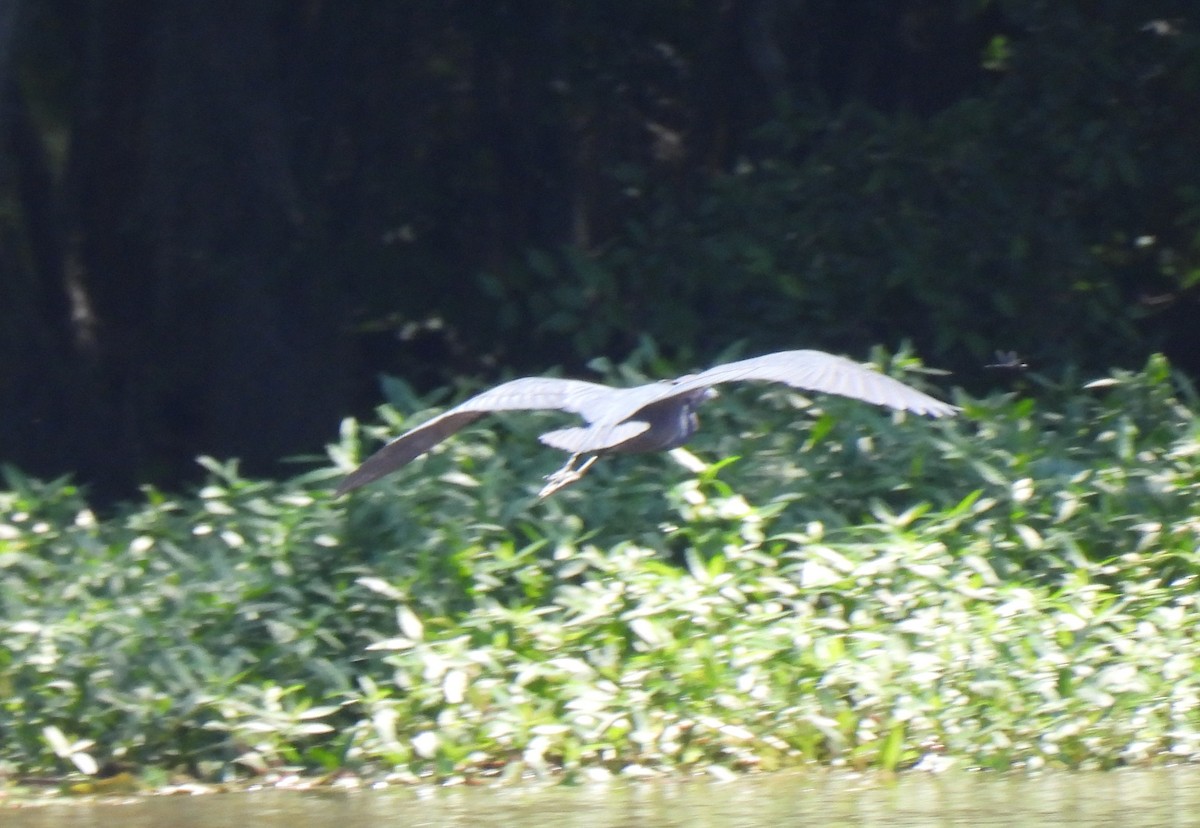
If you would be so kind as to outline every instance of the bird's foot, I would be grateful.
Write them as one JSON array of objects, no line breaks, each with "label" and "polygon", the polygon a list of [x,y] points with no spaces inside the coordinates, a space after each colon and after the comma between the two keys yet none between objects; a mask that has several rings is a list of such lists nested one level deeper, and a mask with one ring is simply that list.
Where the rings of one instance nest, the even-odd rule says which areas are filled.
[{"label": "bird's foot", "polygon": [[597,459],[596,455],[589,456],[577,469],[575,465],[581,456],[575,453],[561,469],[546,477],[546,484],[538,493],[539,500],[545,498],[581,479],[587,471]]}]

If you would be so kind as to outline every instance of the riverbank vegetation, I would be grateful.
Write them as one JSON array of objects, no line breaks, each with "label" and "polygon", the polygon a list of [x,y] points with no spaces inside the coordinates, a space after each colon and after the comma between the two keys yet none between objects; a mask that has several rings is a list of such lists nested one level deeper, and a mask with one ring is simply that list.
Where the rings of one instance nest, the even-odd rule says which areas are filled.
[{"label": "riverbank vegetation", "polygon": [[[1194,760],[1200,753],[1200,617],[1195,588],[1200,564],[1200,429],[1192,390],[1155,357],[1142,370],[1093,381],[1018,375],[1013,392],[959,400],[962,416],[937,423],[767,386],[729,388],[710,406],[689,453],[606,459],[581,483],[544,502],[535,493],[561,458],[535,441],[546,417],[494,417],[409,468],[341,502],[328,494],[341,470],[448,397],[418,399],[396,384],[380,425],[347,422],[328,464],[280,483],[246,479],[233,464],[206,459],[207,485],[186,496],[148,489],[140,501],[101,512],[69,480],[37,481],[7,468],[0,498],[0,765],[7,779],[90,776],[121,768],[149,778],[219,780],[292,772],[439,781],[531,774],[569,779],[706,771],[720,776],[810,763],[855,768],[1074,768]],[[611,381],[638,380],[653,366],[648,360],[606,369]]]}]

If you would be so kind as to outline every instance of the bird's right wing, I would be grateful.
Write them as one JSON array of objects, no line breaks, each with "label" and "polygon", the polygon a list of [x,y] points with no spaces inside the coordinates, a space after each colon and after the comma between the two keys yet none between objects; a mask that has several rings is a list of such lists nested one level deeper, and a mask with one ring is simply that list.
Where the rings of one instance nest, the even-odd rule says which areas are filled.
[{"label": "bird's right wing", "polygon": [[795,350],[774,353],[716,366],[698,374],[679,379],[672,386],[671,393],[677,395],[731,381],[764,381],[781,382],[796,388],[840,395],[894,408],[937,417],[952,415],[958,410],[955,406],[940,401],[880,372],[842,357],[815,350]]},{"label": "bird's right wing", "polygon": [[605,386],[582,381],[552,378],[529,377],[510,381],[483,392],[397,437],[370,456],[341,482],[335,492],[337,496],[372,482],[406,465],[419,456],[489,412],[520,410],[560,410],[585,416],[592,411],[591,403],[611,390]]}]

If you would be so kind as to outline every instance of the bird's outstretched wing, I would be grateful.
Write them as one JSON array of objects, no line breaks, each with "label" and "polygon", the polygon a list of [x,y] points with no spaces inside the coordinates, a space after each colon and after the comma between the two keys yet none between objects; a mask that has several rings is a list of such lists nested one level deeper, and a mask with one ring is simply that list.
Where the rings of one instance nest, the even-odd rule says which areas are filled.
[{"label": "bird's outstretched wing", "polygon": [[488,413],[517,410],[558,410],[582,415],[588,422],[595,418],[597,400],[613,390],[605,386],[582,381],[553,378],[528,377],[507,382],[468,399],[459,405],[403,434],[374,453],[340,483],[334,495],[340,495],[372,482],[404,466],[439,443]]},{"label": "bird's outstretched wing", "polygon": [[893,408],[936,417],[949,416],[958,411],[957,407],[938,400],[886,375],[842,357],[815,350],[795,350],[778,352],[716,366],[700,373],[680,378],[663,391],[663,397],[681,395],[722,383],[737,381],[767,381],[780,382],[796,388],[839,395]]}]

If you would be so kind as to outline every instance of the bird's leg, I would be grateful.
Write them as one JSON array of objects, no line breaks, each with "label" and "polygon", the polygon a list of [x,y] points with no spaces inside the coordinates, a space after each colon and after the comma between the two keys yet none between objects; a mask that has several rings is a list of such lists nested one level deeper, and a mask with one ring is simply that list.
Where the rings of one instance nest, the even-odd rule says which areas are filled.
[{"label": "bird's leg", "polygon": [[586,472],[597,459],[598,455],[591,455],[576,469],[575,465],[579,460],[582,454],[576,453],[571,456],[568,461],[561,469],[546,477],[546,484],[539,492],[539,498],[545,498],[582,478]]}]

